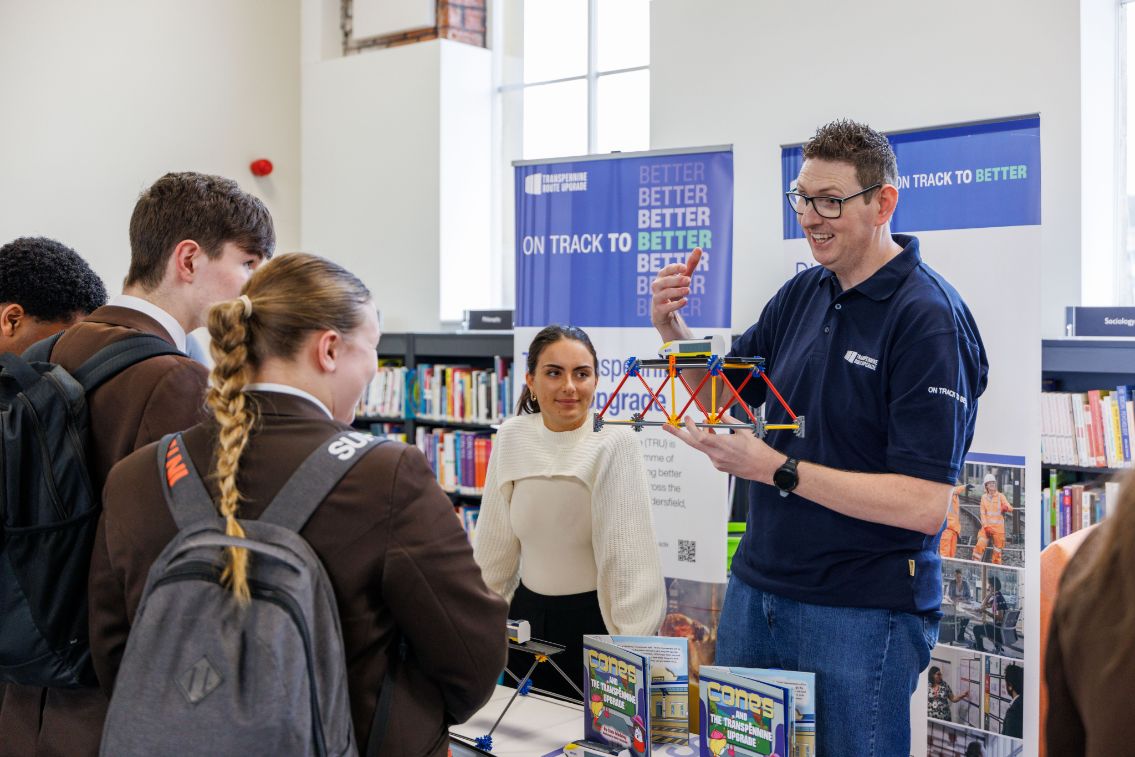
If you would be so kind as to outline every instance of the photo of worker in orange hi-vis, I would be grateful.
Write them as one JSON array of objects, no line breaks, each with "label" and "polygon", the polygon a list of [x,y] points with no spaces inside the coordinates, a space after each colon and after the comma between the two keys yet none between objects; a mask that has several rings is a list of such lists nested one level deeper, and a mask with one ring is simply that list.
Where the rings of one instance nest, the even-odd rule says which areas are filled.
[{"label": "photo of worker in orange hi-vis", "polygon": [[941,536],[939,551],[942,558],[954,558],[961,531],[960,506],[960,496],[968,491],[969,486],[960,482],[952,491],[951,500],[946,515],[946,524]]},{"label": "photo of worker in orange hi-vis", "polygon": [[986,549],[991,540],[993,544],[992,556],[989,562],[1001,565],[1005,541],[1005,515],[1014,511],[1005,495],[999,491],[995,475],[987,474],[983,480],[984,491],[980,505],[980,518],[981,524],[972,557],[979,561],[983,560]]}]

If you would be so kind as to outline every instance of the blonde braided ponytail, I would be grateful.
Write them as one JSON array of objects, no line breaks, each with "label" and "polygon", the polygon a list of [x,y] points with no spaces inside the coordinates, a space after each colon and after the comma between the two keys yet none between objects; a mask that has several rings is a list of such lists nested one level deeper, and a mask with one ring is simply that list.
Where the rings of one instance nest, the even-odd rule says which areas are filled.
[{"label": "blonde braided ponytail", "polygon": [[[218,428],[212,475],[221,493],[217,508],[226,521],[226,534],[240,538],[246,536],[236,517],[241,495],[237,487],[240,461],[257,419],[256,409],[243,389],[255,379],[262,361],[272,358],[288,360],[295,356],[307,335],[329,328],[347,335],[361,324],[363,307],[374,308],[370,292],[357,277],[331,261],[304,252],[281,255],[256,270],[246,284],[240,298],[219,303],[210,310],[208,322],[214,366],[207,398]],[[248,549],[230,546],[226,551],[228,560],[222,577],[242,604],[250,600],[248,581]]]},{"label": "blonde braided ponytail", "polygon": [[[257,415],[242,388],[253,378],[253,367],[249,359],[251,327],[246,316],[246,303],[239,299],[220,303],[212,308],[209,315],[208,330],[211,337],[211,353],[215,362],[206,401],[213,413],[218,425],[214,475],[220,492],[219,511],[226,521],[226,535],[242,538],[246,535],[236,516],[241,495],[237,487],[239,463]],[[247,580],[249,550],[230,546],[227,550],[228,562],[222,576],[242,605],[248,603],[250,596]]]}]

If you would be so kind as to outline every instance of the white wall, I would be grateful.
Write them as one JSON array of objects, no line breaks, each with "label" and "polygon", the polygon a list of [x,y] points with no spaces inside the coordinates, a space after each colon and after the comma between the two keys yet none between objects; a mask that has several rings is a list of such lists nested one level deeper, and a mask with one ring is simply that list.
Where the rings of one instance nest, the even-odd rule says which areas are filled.
[{"label": "white wall", "polygon": [[354,0],[352,7],[353,36],[356,40],[368,37],[387,35],[432,26],[436,23],[437,6],[433,0]]},{"label": "white wall", "polygon": [[440,282],[441,319],[459,321],[465,308],[490,308],[494,303],[492,281],[493,266],[489,264],[492,233],[492,194],[493,160],[492,111],[494,102],[491,77],[492,55],[489,50],[464,44],[441,41],[439,206],[440,242],[440,264],[444,273]]},{"label": "white wall", "polygon": [[[299,0],[195,0],[191,2],[153,2],[146,0],[19,2],[4,0],[0,9],[0,243],[22,235],[48,235],[69,244],[89,260],[113,293],[118,292],[129,262],[128,221],[139,192],[168,170],[192,170],[229,176],[265,200],[275,219],[279,250],[293,249],[299,241]],[[268,157],[276,166],[272,176],[259,180],[248,171],[251,160]]]},{"label": "white wall", "polygon": [[800,142],[811,136],[818,125],[837,117],[850,117],[887,131],[1032,113],[1041,115],[1043,232],[1038,256],[1043,267],[1043,334],[1054,337],[1063,333],[1063,306],[1080,302],[1080,51],[1078,3],[1065,0],[959,0],[946,6],[890,0],[861,3],[755,3],[744,0],[652,0],[651,147],[662,148],[731,143],[735,145],[734,329],[748,327],[780,283],[781,211],[779,145]]},{"label": "white wall", "polygon": [[303,78],[303,201],[303,249],[333,258],[359,275],[372,291],[383,314],[384,331],[433,330],[439,326],[439,206],[440,56],[437,42],[410,45],[304,65]]},{"label": "white wall", "polygon": [[490,51],[442,39],[343,56],[335,36],[338,0],[303,0],[302,109],[302,244],[305,249],[337,260],[361,277],[374,293],[387,332],[439,330],[444,318],[459,318],[461,307],[489,305],[490,289],[492,79]]}]

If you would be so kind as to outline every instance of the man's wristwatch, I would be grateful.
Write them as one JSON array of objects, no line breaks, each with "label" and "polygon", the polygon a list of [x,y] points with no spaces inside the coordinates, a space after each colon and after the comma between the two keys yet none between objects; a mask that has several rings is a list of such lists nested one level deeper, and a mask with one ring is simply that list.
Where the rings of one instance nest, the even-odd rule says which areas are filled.
[{"label": "man's wristwatch", "polygon": [[781,496],[785,497],[798,486],[798,479],[797,468],[798,460],[789,456],[784,463],[774,472],[772,479],[774,484],[780,491]]}]

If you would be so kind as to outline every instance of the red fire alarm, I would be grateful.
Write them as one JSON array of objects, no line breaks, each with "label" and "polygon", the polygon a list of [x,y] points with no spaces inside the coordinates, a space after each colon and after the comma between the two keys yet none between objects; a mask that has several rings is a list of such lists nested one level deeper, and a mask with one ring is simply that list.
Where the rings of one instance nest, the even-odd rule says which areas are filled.
[{"label": "red fire alarm", "polygon": [[250,169],[253,174],[258,177],[268,176],[273,170],[273,165],[271,161],[267,159],[262,158],[254,161],[250,164]]}]

